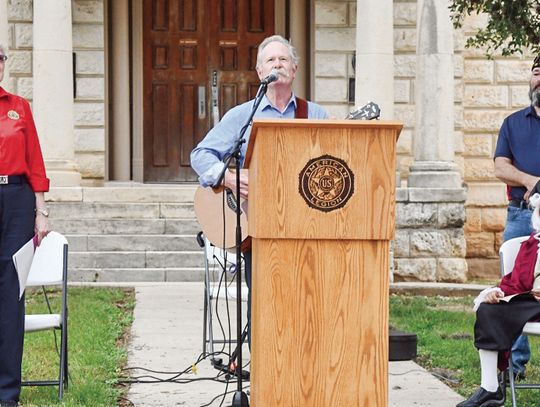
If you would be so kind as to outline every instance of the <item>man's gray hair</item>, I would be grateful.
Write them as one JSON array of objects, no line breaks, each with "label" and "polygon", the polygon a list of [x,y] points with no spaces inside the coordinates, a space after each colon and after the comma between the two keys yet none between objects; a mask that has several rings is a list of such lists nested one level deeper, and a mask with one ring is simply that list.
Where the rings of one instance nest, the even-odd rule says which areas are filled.
[{"label": "man's gray hair", "polygon": [[297,52],[294,46],[286,39],[280,35],[274,35],[264,39],[261,43],[258,48],[257,61],[257,67],[261,66],[262,61],[261,60],[261,56],[262,52],[267,45],[273,42],[278,42],[284,45],[288,48],[291,59],[295,66],[297,65],[299,60]]}]

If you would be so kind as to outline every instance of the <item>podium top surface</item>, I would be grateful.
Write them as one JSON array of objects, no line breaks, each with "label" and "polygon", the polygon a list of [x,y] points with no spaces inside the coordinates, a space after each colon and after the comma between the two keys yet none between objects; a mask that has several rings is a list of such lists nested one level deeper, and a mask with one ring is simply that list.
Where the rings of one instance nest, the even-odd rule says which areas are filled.
[{"label": "podium top surface", "polygon": [[346,120],[324,119],[254,119],[249,143],[246,152],[246,156],[244,162],[244,167],[249,168],[258,129],[267,128],[305,128],[336,129],[383,129],[394,130],[396,135],[396,142],[403,127],[403,123],[395,121],[367,120]]},{"label": "podium top surface", "polygon": [[395,121],[371,120],[348,120],[326,119],[253,119],[254,129],[258,127],[266,127],[271,126],[276,127],[288,127],[292,126],[297,127],[318,127],[322,128],[326,127],[339,128],[354,128],[358,127],[373,128],[390,128],[401,131],[403,123]]}]

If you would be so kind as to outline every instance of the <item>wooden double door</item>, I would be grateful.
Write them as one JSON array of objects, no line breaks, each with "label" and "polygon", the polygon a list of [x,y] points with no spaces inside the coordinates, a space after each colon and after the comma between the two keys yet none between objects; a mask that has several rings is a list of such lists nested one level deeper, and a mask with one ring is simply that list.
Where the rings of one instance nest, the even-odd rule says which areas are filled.
[{"label": "wooden double door", "polygon": [[228,109],[255,96],[259,81],[255,71],[257,47],[264,38],[274,33],[274,0],[144,0],[143,32],[144,106],[144,182],[176,182],[196,180],[196,175],[190,167],[189,153]]}]

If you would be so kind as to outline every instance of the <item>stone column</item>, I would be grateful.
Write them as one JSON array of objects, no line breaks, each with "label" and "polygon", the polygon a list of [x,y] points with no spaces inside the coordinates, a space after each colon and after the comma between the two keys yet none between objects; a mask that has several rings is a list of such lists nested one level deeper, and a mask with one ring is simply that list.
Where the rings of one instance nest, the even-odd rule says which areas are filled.
[{"label": "stone column", "polygon": [[310,63],[310,57],[309,53],[311,49],[308,40],[305,16],[311,15],[310,6],[305,0],[295,0],[294,2],[290,2],[289,8],[290,20],[295,22],[294,24],[290,24],[290,38],[292,45],[296,47],[300,62],[293,86],[295,94],[304,98],[309,98],[307,92],[308,86],[307,79],[308,75],[307,74]]},{"label": "stone column", "polygon": [[409,187],[451,188],[461,188],[461,178],[454,161],[454,97],[453,38],[454,32],[451,22],[447,1],[435,0],[418,0],[417,35],[417,63],[415,87],[416,115],[416,126],[414,138],[414,162],[410,169],[410,175],[408,181]]},{"label": "stone column", "polygon": [[131,83],[133,102],[133,159],[133,180],[137,182],[143,182],[144,177],[143,136],[143,84],[144,80],[143,69],[143,32],[142,28],[143,16],[143,6],[142,1],[131,2],[132,6],[132,36],[133,68]]},{"label": "stone column", "polygon": [[362,106],[371,100],[380,106],[382,119],[393,119],[394,111],[394,56],[393,51],[394,47],[393,38],[393,0],[358,0],[357,5],[355,89],[355,106]]},{"label": "stone column", "polygon": [[396,281],[432,281],[465,282],[467,277],[466,246],[464,232],[466,191],[461,184],[461,178],[454,161],[454,111],[453,31],[448,8],[448,0],[418,0],[417,37],[417,73],[415,85],[416,125],[414,148],[414,160],[408,180],[408,188],[403,188],[397,193],[396,223],[398,228],[395,241],[395,264],[394,277]]},{"label": "stone column", "polygon": [[80,186],[81,176],[77,171],[74,160],[74,113],[72,41],[72,21],[71,0],[49,0],[47,1],[33,1],[33,8],[33,110],[48,175],[52,186]]},{"label": "stone column", "polygon": [[[9,37],[9,30],[7,8],[7,0],[0,0],[0,43],[5,49],[6,53],[8,53],[10,44]],[[4,71],[4,75],[1,85],[5,90],[10,91],[14,90],[9,88],[11,88],[9,70],[9,59],[5,66]]]},{"label": "stone column", "polygon": [[113,77],[111,90],[113,112],[112,117],[112,131],[111,144],[112,150],[111,173],[111,180],[122,181],[129,181],[131,177],[131,162],[130,95],[129,38],[129,10],[128,0],[115,0],[112,4],[112,23],[112,43],[111,64]]}]

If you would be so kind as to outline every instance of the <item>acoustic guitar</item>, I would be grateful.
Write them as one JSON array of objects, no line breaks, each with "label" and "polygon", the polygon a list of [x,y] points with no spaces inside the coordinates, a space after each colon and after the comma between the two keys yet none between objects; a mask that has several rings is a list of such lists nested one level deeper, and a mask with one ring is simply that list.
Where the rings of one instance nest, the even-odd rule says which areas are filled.
[{"label": "acoustic guitar", "polygon": [[[224,249],[230,249],[235,247],[236,243],[236,198],[233,192],[229,188],[221,187],[215,188],[199,186],[196,191],[194,201],[194,206],[196,217],[206,238],[215,246]],[[247,234],[248,230],[247,215],[248,205],[247,200],[240,198],[242,240],[242,251],[249,249],[250,245],[250,241]]]},{"label": "acoustic guitar", "polygon": [[[236,198],[233,192],[229,189],[224,187],[212,188],[199,186],[196,191],[194,201],[195,214],[203,232],[207,239],[215,246],[224,249],[231,249],[235,247],[236,243]],[[349,113],[346,119],[361,120],[371,120],[380,117],[380,107],[371,101],[365,105]],[[248,207],[247,200],[240,198],[242,238],[242,251],[248,250],[251,245],[251,240],[247,233],[248,231],[248,224],[247,215]]]}]

